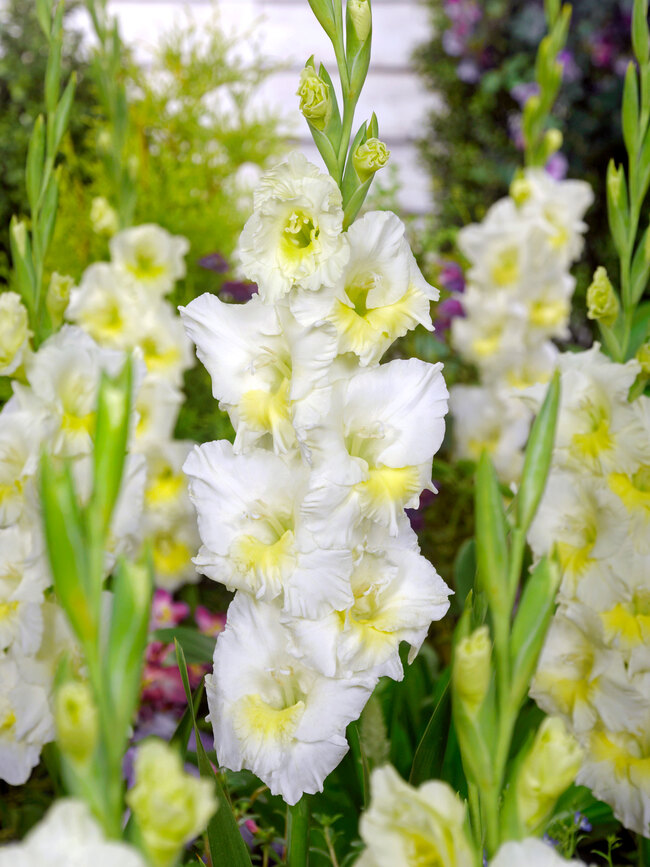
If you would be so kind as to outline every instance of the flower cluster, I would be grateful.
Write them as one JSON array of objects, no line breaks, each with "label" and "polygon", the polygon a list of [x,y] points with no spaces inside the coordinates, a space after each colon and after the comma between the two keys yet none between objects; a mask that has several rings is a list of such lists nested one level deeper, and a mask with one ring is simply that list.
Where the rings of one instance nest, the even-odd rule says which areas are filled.
[{"label": "flower cluster", "polygon": [[[357,862],[358,867],[415,867],[422,864],[443,864],[447,867],[474,867],[477,861],[469,832],[466,806],[450,786],[440,781],[428,781],[416,789],[402,780],[390,765],[374,769],[371,778],[371,804],[359,823],[361,836],[367,847]],[[535,838],[527,838],[521,841],[504,843],[489,863],[489,867],[520,867],[524,864],[534,867],[559,867],[583,862],[565,860],[550,846]]]},{"label": "flower cluster", "polygon": [[516,395],[523,388],[549,379],[558,357],[553,338],[567,338],[571,300],[575,282],[568,270],[582,250],[583,215],[593,199],[589,185],[580,181],[556,181],[542,169],[529,169],[512,184],[511,194],[491,207],[482,223],[465,227],[458,235],[459,248],[470,263],[462,305],[465,315],[452,321],[452,342],[457,351],[477,368],[481,384],[477,386],[458,385],[452,389],[450,408],[458,422],[454,430],[456,455],[474,460],[487,448],[503,482],[517,482],[532,415]]},{"label": "flower cluster", "polygon": [[80,326],[101,346],[140,353],[147,367],[137,403],[138,414],[134,450],[146,456],[147,474],[144,504],[143,531],[152,546],[156,583],[171,591],[196,576],[190,558],[198,547],[195,518],[181,469],[192,443],[172,440],[175,423],[183,398],[181,389],[183,372],[192,365],[191,347],[173,307],[164,297],[185,273],[184,257],[190,245],[185,238],[173,236],[157,225],[145,224],[119,232],[110,241],[111,262],[96,262],[85,271],[78,287],[71,292],[66,318]]},{"label": "flower cluster", "polygon": [[552,622],[530,693],[544,710],[562,717],[585,748],[585,757],[577,779],[613,807],[615,813],[625,826],[647,836],[650,825],[650,692],[648,688],[650,673],[650,399],[642,396],[628,403],[628,393],[640,369],[636,360],[617,365],[602,354],[597,345],[587,352],[561,355],[562,395],[552,468],[540,508],[528,538],[536,557],[555,550],[563,571],[559,608]]},{"label": "flower cluster", "polygon": [[218,761],[233,770],[248,767],[291,805],[305,792],[321,791],[324,778],[346,753],[345,727],[358,717],[379,676],[403,677],[398,644],[406,640],[416,654],[432,621],[447,611],[449,589],[422,555],[405,513],[431,485],[432,457],[442,441],[448,397],[440,366],[411,359],[378,364],[389,344],[419,323],[432,328],[428,306],[438,293],[424,281],[405,238],[403,225],[393,213],[369,213],[344,232],[341,194],[333,180],[295,153],[287,161],[264,176],[254,197],[254,212],[241,235],[240,254],[244,276],[257,282],[260,292],[244,305],[231,305],[205,294],[181,310],[182,318],[212,379],[214,396],[229,414],[236,432],[234,444],[221,440],[196,447],[185,463],[203,544],[195,561],[199,571],[237,591],[216,647],[213,674],[206,681]]},{"label": "flower cluster", "polygon": [[[44,452],[59,460],[69,459],[76,487],[83,499],[90,497],[92,478],[92,448],[97,397],[102,372],[115,376],[126,360],[123,352],[99,347],[86,332],[77,327],[65,326],[33,352],[25,326],[14,342],[21,357],[12,381],[13,394],[0,414],[0,780],[22,785],[38,762],[42,745],[54,738],[52,706],[53,678],[62,655],[67,653],[73,666],[80,660],[62,611],[50,597],[51,578],[45,548],[38,488],[39,457]],[[111,525],[109,550],[105,553],[105,569],[109,573],[117,555],[132,553],[140,543],[140,522],[145,476],[144,459],[138,455],[128,455],[124,484]],[[20,300],[6,292],[1,301],[16,308]]]}]

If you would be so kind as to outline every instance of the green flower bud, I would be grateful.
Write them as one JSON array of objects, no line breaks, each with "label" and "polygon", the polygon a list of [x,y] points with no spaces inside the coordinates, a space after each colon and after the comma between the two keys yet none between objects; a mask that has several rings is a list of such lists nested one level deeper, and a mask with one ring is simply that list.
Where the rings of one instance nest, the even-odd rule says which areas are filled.
[{"label": "green flower bud", "polygon": [[152,739],[143,743],[138,749],[135,761],[135,784],[127,794],[126,800],[133,812],[147,853],[154,867],[169,867],[174,864],[184,845],[204,831],[207,824],[217,807],[213,783],[207,779],[198,779],[185,772],[179,754],[164,741]]},{"label": "green flower bud", "polygon": [[297,94],[300,98],[300,110],[309,123],[321,132],[329,125],[332,112],[332,103],[329,85],[318,75],[313,67],[307,65],[301,72],[299,88]]},{"label": "green flower bud", "polygon": [[460,640],[455,649],[452,673],[455,691],[464,706],[467,713],[473,715],[479,710],[489,689],[491,673],[491,654],[492,646],[488,627],[484,625],[475,630],[472,634]]},{"label": "green flower bud", "polygon": [[70,292],[74,285],[74,281],[72,277],[54,272],[51,277],[47,292],[46,301],[46,307],[49,314],[55,327],[62,321],[64,313],[68,305],[69,301]]},{"label": "green flower bud", "polygon": [[116,212],[111,206],[106,198],[102,197],[95,197],[91,204],[90,219],[93,231],[97,234],[111,237],[118,231],[119,225],[118,217]]},{"label": "green flower bud", "polygon": [[56,693],[55,704],[55,718],[57,734],[57,742],[63,754],[75,763],[84,764],[93,753],[97,742],[98,730],[98,715],[91,691],[87,683],[78,681],[68,681],[62,685]]},{"label": "green flower bud", "polygon": [[650,377],[650,340],[642,345],[634,356],[641,366],[641,374],[647,377]]},{"label": "green flower bud", "polygon": [[563,721],[556,717],[547,717],[540,726],[531,748],[519,768],[515,785],[517,812],[526,834],[530,833],[539,828],[551,812],[558,798],[573,782],[582,762],[583,751],[574,736],[568,732]]},{"label": "green flower bud", "polygon": [[31,332],[28,326],[28,313],[17,292],[5,291],[0,294],[0,375],[4,376],[13,374],[23,362],[27,351]]},{"label": "green flower bud", "polygon": [[366,41],[370,32],[372,19],[370,5],[368,0],[348,0],[347,7],[358,40],[362,43]]},{"label": "green flower bud", "polygon": [[509,192],[510,196],[518,207],[524,204],[530,197],[532,191],[530,183],[522,171],[518,171],[515,175],[511,183]]},{"label": "green flower bud", "polygon": [[605,268],[601,266],[596,269],[592,282],[587,291],[588,318],[599,321],[606,326],[612,326],[618,317],[619,309],[619,301],[610,281]]},{"label": "green flower bud", "polygon": [[387,164],[390,156],[390,152],[382,141],[376,138],[369,138],[366,142],[360,145],[356,150],[353,156],[354,167],[362,182],[366,181]]},{"label": "green flower bud", "polygon": [[543,144],[546,157],[547,160],[562,147],[563,141],[563,136],[560,130],[555,128],[553,128],[546,131]]}]

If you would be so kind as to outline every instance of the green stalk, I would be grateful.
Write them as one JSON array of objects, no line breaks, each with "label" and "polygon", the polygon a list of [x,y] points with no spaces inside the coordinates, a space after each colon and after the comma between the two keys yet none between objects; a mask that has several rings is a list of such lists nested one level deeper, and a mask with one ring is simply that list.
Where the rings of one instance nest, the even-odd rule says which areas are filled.
[{"label": "green stalk", "polygon": [[287,861],[288,867],[307,867],[309,858],[310,809],[307,795],[303,795],[297,804],[288,807],[287,814]]}]

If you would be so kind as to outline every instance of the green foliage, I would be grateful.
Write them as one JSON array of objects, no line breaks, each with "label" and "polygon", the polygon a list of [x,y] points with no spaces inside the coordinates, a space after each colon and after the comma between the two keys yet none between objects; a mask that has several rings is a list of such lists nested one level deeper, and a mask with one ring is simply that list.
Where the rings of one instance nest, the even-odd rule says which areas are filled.
[{"label": "green foliage", "polygon": [[[430,114],[427,135],[421,142],[421,152],[432,174],[436,203],[436,226],[430,243],[437,248],[441,240],[437,231],[481,220],[489,206],[506,193],[513,174],[521,162],[520,109],[512,89],[533,82],[536,50],[546,25],[542,0],[493,0],[471,4],[478,10],[477,19],[460,49],[450,46],[451,23],[446,13],[444,0],[429,0],[434,37],[418,50],[416,63],[429,88],[440,97],[443,107]],[[598,251],[599,262],[588,250],[589,264],[578,275],[580,294],[586,287],[597,263],[610,266],[615,256],[606,223],[604,171],[611,156],[618,162],[623,154],[619,107],[623,90],[622,63],[629,54],[629,1],[605,0],[596,4],[589,0],[575,0],[567,45],[568,66],[551,119],[564,135],[562,153],[568,158],[568,176],[586,179],[594,188],[597,202],[588,215],[592,251]],[[458,52],[452,56],[444,47]]]},{"label": "green foliage", "polygon": [[[29,142],[36,119],[43,109],[44,99],[43,91],[48,55],[48,41],[38,21],[35,4],[30,0],[8,0],[0,11],[0,165],[2,169],[0,176],[0,281],[8,279],[9,267],[9,224],[12,214],[25,215],[30,207],[25,181],[25,168]],[[75,97],[75,109],[70,118],[70,136],[80,154],[85,153],[85,139],[89,121],[94,111],[94,102],[80,45],[81,33],[70,26],[66,19],[78,5],[77,0],[69,0],[64,9],[64,33],[61,64],[62,76],[66,81],[72,72],[77,73],[77,87]]]}]

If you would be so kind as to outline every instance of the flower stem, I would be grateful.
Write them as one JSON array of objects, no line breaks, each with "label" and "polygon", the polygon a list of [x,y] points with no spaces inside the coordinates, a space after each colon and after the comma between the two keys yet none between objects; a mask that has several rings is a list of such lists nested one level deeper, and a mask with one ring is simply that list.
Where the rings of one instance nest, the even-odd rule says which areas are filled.
[{"label": "flower stem", "polygon": [[296,804],[288,807],[287,816],[287,864],[291,867],[307,867],[308,863],[310,819],[310,811],[307,796],[303,796]]}]

